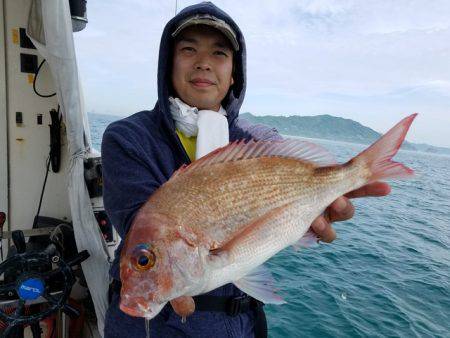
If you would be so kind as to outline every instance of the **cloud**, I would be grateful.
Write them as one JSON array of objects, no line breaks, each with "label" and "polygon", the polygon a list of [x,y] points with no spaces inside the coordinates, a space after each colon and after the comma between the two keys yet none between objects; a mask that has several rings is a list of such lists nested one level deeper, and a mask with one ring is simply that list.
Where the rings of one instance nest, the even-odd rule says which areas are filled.
[{"label": "cloud", "polygon": [[[450,58],[450,2],[445,0],[354,1],[350,0],[286,0],[282,1],[260,0],[223,0],[213,2],[230,14],[241,28],[246,38],[248,50],[248,88],[244,109],[262,114],[317,114],[323,112],[356,119],[374,128],[381,128],[408,112],[422,110],[423,119],[418,119],[416,130],[424,142],[450,146],[450,137],[445,133],[436,133],[444,121],[450,126],[449,96],[450,70],[448,62]],[[152,107],[156,99],[156,76],[159,41],[164,25],[175,13],[175,1],[162,2],[141,0],[121,1],[117,0],[109,1],[91,0],[88,4],[88,27],[75,35],[78,58],[84,82],[87,107],[99,111],[129,114],[137,110]],[[179,10],[197,1],[178,0]]]}]

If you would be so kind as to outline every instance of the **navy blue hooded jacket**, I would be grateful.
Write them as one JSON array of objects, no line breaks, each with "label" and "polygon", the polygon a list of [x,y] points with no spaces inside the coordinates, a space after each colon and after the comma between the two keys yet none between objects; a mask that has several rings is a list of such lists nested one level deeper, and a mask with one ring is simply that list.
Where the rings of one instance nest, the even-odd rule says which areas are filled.
[{"label": "navy blue hooded jacket", "polygon": [[[190,161],[175,131],[175,125],[170,113],[168,96],[172,94],[170,84],[173,47],[172,33],[183,19],[198,13],[210,14],[228,23],[236,33],[240,47],[234,56],[234,83],[222,104],[227,113],[230,141],[241,139],[281,139],[276,131],[260,125],[250,125],[247,121],[238,119],[239,110],[243,101],[246,87],[246,51],[244,39],[238,26],[228,15],[210,2],[204,2],[186,8],[168,22],[163,32],[160,45],[158,69],[158,100],[153,110],[140,112],[109,125],[104,134],[102,144],[102,159],[104,188],[103,193],[105,209],[113,225],[123,240],[131,227],[135,214],[154,191],[170,178],[173,173],[182,165]],[[184,325],[170,306],[166,306],[157,317],[152,320],[150,325],[153,336],[174,337],[179,336],[202,337],[253,337],[253,313],[241,314],[235,317],[229,317],[225,313],[195,312]],[[134,337],[145,336],[145,328],[143,319],[130,317],[118,309],[119,295],[114,293],[106,318],[105,337]],[[243,294],[234,285],[229,284],[208,293],[217,296],[229,296]],[[117,250],[110,272],[113,279],[120,280],[119,271],[119,262],[120,254],[123,244],[122,240]]]}]

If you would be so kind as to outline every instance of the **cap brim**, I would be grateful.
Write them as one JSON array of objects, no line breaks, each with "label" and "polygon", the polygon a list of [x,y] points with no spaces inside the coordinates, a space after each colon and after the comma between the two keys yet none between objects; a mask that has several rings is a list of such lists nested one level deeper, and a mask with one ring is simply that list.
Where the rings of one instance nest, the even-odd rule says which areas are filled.
[{"label": "cap brim", "polygon": [[232,30],[230,26],[221,20],[216,19],[216,20],[209,18],[193,17],[181,23],[177,28],[172,34],[172,37],[176,37],[181,31],[188,27],[195,25],[206,25],[214,28],[218,30],[226,36],[231,43],[234,50],[237,51],[239,50],[239,44],[235,34]]}]

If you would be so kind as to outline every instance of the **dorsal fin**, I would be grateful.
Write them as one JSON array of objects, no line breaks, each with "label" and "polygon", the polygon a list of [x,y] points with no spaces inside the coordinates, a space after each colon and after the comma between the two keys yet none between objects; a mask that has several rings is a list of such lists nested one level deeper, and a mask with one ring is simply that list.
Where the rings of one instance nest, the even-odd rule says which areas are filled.
[{"label": "dorsal fin", "polygon": [[185,165],[180,168],[171,176],[174,177],[182,172],[214,164],[264,157],[276,157],[293,158],[314,164],[318,166],[327,166],[337,164],[334,156],[326,149],[310,142],[294,139],[287,139],[279,141],[259,141],[251,140],[247,142],[243,140],[233,142],[224,147],[215,150],[187,166]]}]

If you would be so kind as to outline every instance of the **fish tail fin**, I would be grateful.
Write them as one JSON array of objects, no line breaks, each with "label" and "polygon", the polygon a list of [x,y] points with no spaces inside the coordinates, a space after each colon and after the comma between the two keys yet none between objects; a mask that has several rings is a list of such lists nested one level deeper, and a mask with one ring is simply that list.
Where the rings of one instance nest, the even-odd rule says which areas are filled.
[{"label": "fish tail fin", "polygon": [[359,154],[353,159],[349,163],[356,161],[362,161],[370,168],[371,175],[368,179],[368,183],[380,180],[390,178],[408,177],[413,175],[414,171],[400,163],[391,160],[398,151],[405,138],[410,126],[417,115],[417,112],[405,118],[398,123],[378,140],[368,148]]}]

